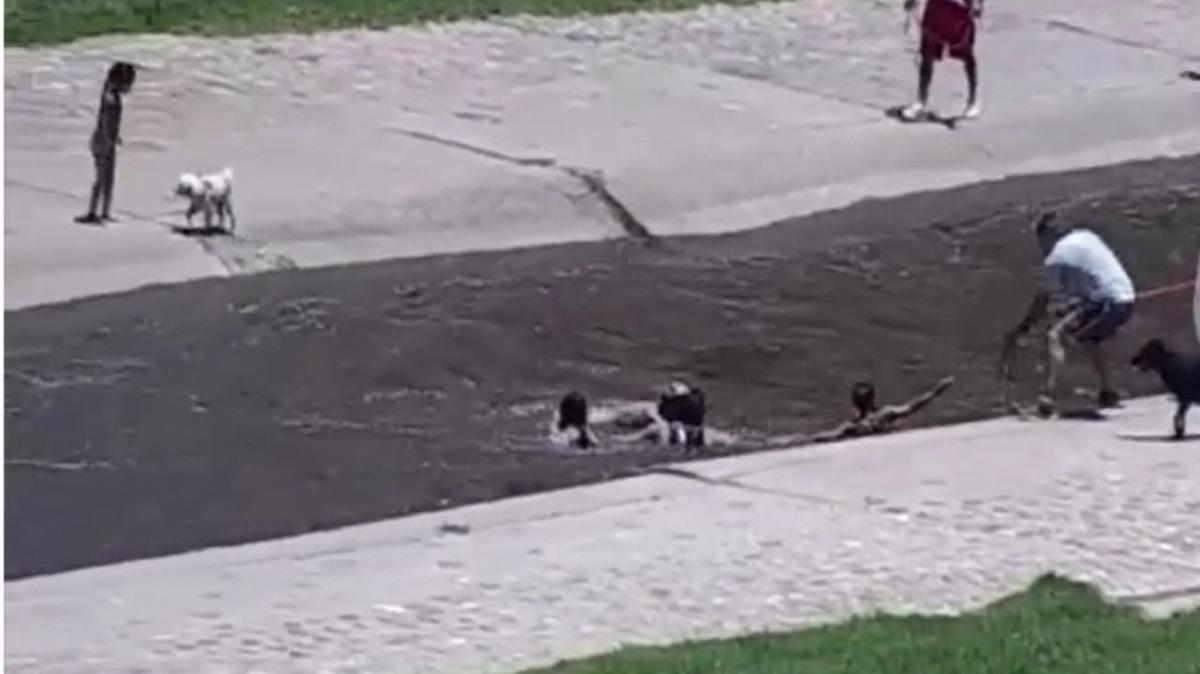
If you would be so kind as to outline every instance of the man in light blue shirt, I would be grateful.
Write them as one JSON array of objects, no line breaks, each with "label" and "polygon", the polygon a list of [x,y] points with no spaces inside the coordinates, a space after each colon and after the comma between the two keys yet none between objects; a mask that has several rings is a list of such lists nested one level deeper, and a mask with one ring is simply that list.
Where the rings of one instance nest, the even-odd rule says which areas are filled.
[{"label": "man in light blue shirt", "polygon": [[[1132,316],[1136,299],[1136,290],[1128,274],[1111,248],[1094,232],[1085,228],[1067,229],[1056,226],[1054,213],[1045,213],[1037,219],[1034,229],[1049,277],[1049,286],[1038,292],[1021,322],[1005,339],[1004,366],[1007,371],[1017,339],[1045,316],[1053,298],[1064,307],[1063,317],[1047,332],[1051,357],[1045,393],[1054,397],[1058,373],[1065,356],[1060,338],[1064,332],[1081,345],[1093,364],[1100,381],[1097,404],[1103,409],[1119,405],[1119,397],[1112,387],[1104,344],[1119,332]],[[1043,397],[1043,407],[1052,412],[1054,402]]]}]

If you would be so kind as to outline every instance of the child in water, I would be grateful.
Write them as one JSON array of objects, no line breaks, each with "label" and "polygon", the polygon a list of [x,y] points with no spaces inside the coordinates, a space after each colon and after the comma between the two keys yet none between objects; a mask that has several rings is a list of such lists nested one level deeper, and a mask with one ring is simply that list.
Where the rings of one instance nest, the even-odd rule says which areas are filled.
[{"label": "child in water", "polygon": [[[111,205],[115,173],[116,149],[122,142],[120,131],[121,118],[123,109],[122,96],[130,91],[136,77],[135,66],[126,62],[116,62],[110,67],[104,84],[95,128],[90,140],[90,149],[94,163],[96,175],[91,191],[88,212],[75,218],[76,222],[87,224],[96,224],[112,220]],[[97,215],[97,206],[103,207]]]}]

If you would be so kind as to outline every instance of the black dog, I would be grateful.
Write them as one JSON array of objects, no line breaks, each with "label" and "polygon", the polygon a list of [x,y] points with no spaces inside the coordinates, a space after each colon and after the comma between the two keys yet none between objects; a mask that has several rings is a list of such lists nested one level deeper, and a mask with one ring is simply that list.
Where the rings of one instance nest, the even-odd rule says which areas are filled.
[{"label": "black dog", "polygon": [[1132,359],[1131,364],[1143,371],[1154,371],[1158,373],[1163,383],[1175,398],[1178,406],[1174,419],[1174,439],[1182,439],[1185,435],[1186,414],[1191,404],[1200,402],[1200,357],[1175,353],[1160,339],[1155,338],[1148,341]]},{"label": "black dog", "polygon": [[588,401],[584,395],[577,391],[571,391],[560,399],[557,427],[560,432],[570,429],[576,429],[577,433],[576,443],[578,447],[587,449],[592,446],[592,442],[588,426],[589,406]]},{"label": "black dog", "polygon": [[668,425],[668,440],[670,444],[678,444],[681,434],[686,449],[690,450],[705,446],[704,424],[707,408],[705,395],[702,389],[675,382],[670,385],[661,395],[657,407],[658,414]]}]

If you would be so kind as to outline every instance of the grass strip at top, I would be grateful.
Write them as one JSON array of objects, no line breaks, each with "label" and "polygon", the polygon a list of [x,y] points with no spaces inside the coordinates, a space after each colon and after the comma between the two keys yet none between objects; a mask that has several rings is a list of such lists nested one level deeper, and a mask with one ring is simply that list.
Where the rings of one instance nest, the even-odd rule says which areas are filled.
[{"label": "grass strip at top", "polygon": [[732,639],[685,643],[666,647],[629,647],[608,655],[559,664],[525,674],[1038,674],[1200,674],[1200,609],[1159,621],[1143,619],[1136,609],[1107,603],[1093,588],[1054,576],[1044,576],[1023,593],[1001,600],[979,611],[958,617],[882,616],[855,619],[842,624],[787,633],[753,635]]},{"label": "grass strip at top", "polygon": [[[624,12],[642,10],[679,10],[704,4],[704,0],[205,0],[199,3],[192,0],[10,0],[5,3],[5,37],[9,46],[29,46],[64,42],[90,36],[115,33],[189,33],[207,35],[245,35],[276,32],[299,32],[356,27],[383,28],[398,24],[437,22],[520,14],[562,16]],[[752,4],[755,0],[725,0],[725,4]]]}]

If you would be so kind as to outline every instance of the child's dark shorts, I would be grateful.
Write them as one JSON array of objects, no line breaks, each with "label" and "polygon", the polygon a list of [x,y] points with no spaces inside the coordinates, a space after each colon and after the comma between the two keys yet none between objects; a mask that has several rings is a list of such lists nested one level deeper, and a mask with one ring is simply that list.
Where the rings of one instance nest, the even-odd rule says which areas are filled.
[{"label": "child's dark shorts", "polygon": [[951,58],[963,60],[973,57],[976,28],[974,19],[969,8],[952,0],[927,0],[921,22],[922,33],[920,52],[923,57],[940,61],[948,51]]}]

